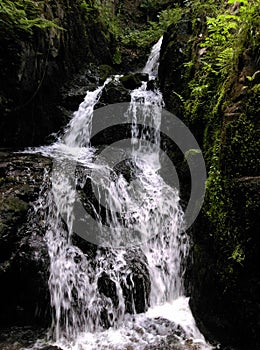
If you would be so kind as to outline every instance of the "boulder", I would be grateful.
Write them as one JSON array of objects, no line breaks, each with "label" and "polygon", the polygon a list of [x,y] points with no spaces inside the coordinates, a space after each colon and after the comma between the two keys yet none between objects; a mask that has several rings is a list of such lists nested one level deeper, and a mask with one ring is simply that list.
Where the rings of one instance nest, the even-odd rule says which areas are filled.
[{"label": "boulder", "polygon": [[149,79],[149,74],[147,73],[138,72],[140,73],[136,73],[135,76],[137,78],[142,81],[143,81],[147,82]]},{"label": "boulder", "polygon": [[138,75],[131,74],[127,74],[120,78],[120,80],[125,88],[128,89],[133,90],[138,88],[143,84],[138,76]]},{"label": "boulder", "polygon": [[117,81],[113,80],[105,86],[104,91],[103,89],[102,95],[100,99],[100,103],[104,105],[108,104],[112,104],[122,102],[129,102],[131,101],[131,97],[128,89],[126,89],[122,83]]}]

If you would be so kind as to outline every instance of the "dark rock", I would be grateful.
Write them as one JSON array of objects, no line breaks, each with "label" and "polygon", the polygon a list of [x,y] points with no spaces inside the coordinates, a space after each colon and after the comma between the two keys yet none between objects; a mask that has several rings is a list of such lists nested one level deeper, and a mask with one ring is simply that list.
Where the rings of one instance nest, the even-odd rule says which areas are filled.
[{"label": "dark rock", "polygon": [[129,74],[120,78],[120,80],[125,88],[128,89],[133,90],[140,87],[142,84],[142,83],[138,76],[133,74]]},{"label": "dark rock", "polygon": [[44,16],[48,19],[59,23],[65,30],[54,28],[43,30],[36,29],[32,36],[17,31],[16,36],[8,32],[0,36],[0,54],[1,58],[0,67],[0,112],[1,116],[0,125],[0,138],[2,147],[21,147],[41,144],[50,133],[58,131],[68,121],[59,108],[61,97],[60,88],[69,77],[80,70],[83,64],[86,65],[91,62],[98,64],[111,64],[112,60],[109,47],[109,43],[104,34],[105,30],[97,14],[91,16],[86,20],[79,1],[66,1],[58,0],[49,3],[45,8]]},{"label": "dark rock", "polygon": [[210,339],[216,338],[225,344],[232,344],[240,349],[257,349],[259,342],[259,325],[256,321],[260,311],[259,305],[260,285],[260,272],[254,268],[259,265],[260,243],[258,232],[259,224],[259,215],[258,217],[260,198],[260,179],[252,177],[235,180],[232,184],[225,188],[232,209],[229,213],[231,227],[236,230],[236,239],[245,254],[240,263],[232,258],[232,247],[227,261],[222,251],[224,244],[226,250],[230,249],[228,239],[223,234],[221,243],[215,235],[208,239],[204,233],[209,224],[204,216],[200,217],[193,235],[195,244],[194,255],[193,284],[190,303],[193,312],[198,323],[205,335]]},{"label": "dark rock", "polygon": [[78,110],[80,104],[84,101],[87,91],[92,91],[96,89],[102,79],[100,75],[99,69],[94,65],[90,65],[86,68],[85,66],[78,74],[73,75],[72,78],[67,81],[64,85],[61,90],[62,94],[62,98],[60,102],[64,114],[65,114],[64,110],[73,111]]},{"label": "dark rock", "polygon": [[[147,267],[147,263],[146,258],[141,250],[142,249],[133,249],[128,251],[125,257],[128,266],[129,274],[126,278],[126,283],[122,284],[123,291],[124,295],[126,308],[126,312],[131,313],[141,313],[147,311],[149,304],[149,298],[151,287],[149,272]],[[132,308],[134,304],[134,309]]]},{"label": "dark rock", "polygon": [[115,282],[113,282],[105,272],[104,272],[98,280],[98,286],[99,292],[107,297],[111,298],[115,307],[117,307],[119,302],[118,297],[116,291],[116,287]]},{"label": "dark rock", "polygon": [[0,200],[1,204],[0,217],[0,281],[1,285],[0,296],[0,324],[4,325],[13,324],[11,325],[40,324],[45,326],[49,319],[50,315],[49,311],[48,272],[49,259],[46,244],[43,239],[43,235],[37,222],[30,220],[30,214],[33,210],[30,203],[36,199],[43,181],[43,177],[44,169],[50,167],[50,161],[43,157],[36,155],[17,155],[5,153],[1,155],[2,174],[3,176],[0,187]]},{"label": "dark rock", "polygon": [[105,82],[106,79],[111,76],[115,74],[116,74],[116,73],[113,67],[112,67],[108,65],[100,65],[98,71],[99,77],[100,75],[100,80],[101,82]]},{"label": "dark rock", "polygon": [[136,73],[135,75],[139,80],[147,82],[149,79],[149,75],[148,73],[144,73],[140,72],[141,73]]},{"label": "dark rock", "polygon": [[[24,326],[22,327],[13,326],[8,328],[0,328],[0,348],[8,350],[19,350],[22,348],[28,348],[33,346],[38,339],[45,339],[47,334],[46,333],[46,329],[37,327]],[[32,348],[36,349],[35,347]]]},{"label": "dark rock", "polygon": [[154,91],[157,87],[158,89],[157,82],[156,80],[155,80],[151,80],[147,82],[147,90],[149,90]]},{"label": "dark rock", "polygon": [[102,93],[102,95],[100,101],[102,103],[108,104],[112,104],[122,102],[128,102],[132,99],[129,92],[120,82],[116,81],[111,81],[110,83],[106,85]]},{"label": "dark rock", "polygon": [[190,18],[184,18],[176,24],[170,26],[164,36],[160,54],[159,75],[160,87],[163,94],[167,109],[169,110],[179,117],[183,116],[183,105],[178,95],[182,95],[185,88],[186,81],[184,75],[185,68],[184,67],[184,63],[190,61],[190,53],[189,40],[192,35],[192,24]]}]

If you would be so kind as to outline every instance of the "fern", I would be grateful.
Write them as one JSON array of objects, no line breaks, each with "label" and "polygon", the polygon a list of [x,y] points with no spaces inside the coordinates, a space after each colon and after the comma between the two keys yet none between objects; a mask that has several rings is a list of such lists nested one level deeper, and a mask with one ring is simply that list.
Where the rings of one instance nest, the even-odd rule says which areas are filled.
[{"label": "fern", "polygon": [[53,27],[60,29],[63,29],[52,21],[46,19],[40,16],[43,11],[43,1],[23,0],[18,0],[14,1],[6,0],[0,0],[0,28],[2,33],[11,33],[15,34],[18,30],[32,34],[34,28],[43,29]]}]

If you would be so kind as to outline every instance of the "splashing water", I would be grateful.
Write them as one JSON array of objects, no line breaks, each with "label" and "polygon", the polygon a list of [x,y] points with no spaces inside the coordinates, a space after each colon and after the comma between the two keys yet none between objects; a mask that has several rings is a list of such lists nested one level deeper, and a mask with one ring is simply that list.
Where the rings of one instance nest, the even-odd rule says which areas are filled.
[{"label": "splashing water", "polygon": [[[158,173],[161,165],[159,156],[161,112],[164,105],[161,92],[156,88],[152,91],[147,91],[147,83],[143,82],[142,86],[131,93],[131,102],[125,117],[132,123],[132,162],[129,166],[132,174],[136,175],[128,182],[122,174],[118,174],[105,163],[94,163],[95,149],[90,147],[90,139],[94,107],[98,102],[104,88],[113,78],[109,78],[102,86],[87,94],[65,131],[64,136],[53,145],[39,148],[36,151],[53,158],[55,169],[51,175],[47,173],[41,195],[36,206],[37,214],[44,217],[47,228],[45,236],[50,258],[50,269],[49,286],[53,311],[52,324],[48,335],[63,349],[136,349],[140,350],[149,349],[148,345],[156,345],[158,349],[165,349],[173,333],[180,349],[189,349],[184,345],[192,338],[193,349],[210,349],[196,326],[188,305],[188,298],[184,297],[183,276],[185,269],[185,260],[189,252],[189,240],[184,231],[184,215],[180,205],[178,191],[165,183]],[[74,203],[76,199],[76,187],[83,190],[88,180],[92,181],[100,200],[110,209],[105,214],[107,224],[113,228],[114,241],[118,242],[117,247],[95,247],[90,245],[85,253],[73,243]],[[162,37],[154,47],[143,71],[149,74],[150,80],[156,80]],[[137,282],[142,281],[145,296],[143,302],[144,306],[142,312],[138,314],[138,301],[136,296]],[[139,246],[117,248],[124,242],[133,240],[132,232],[139,232],[142,236]],[[103,219],[99,208],[92,207],[102,235]],[[73,181],[67,177],[68,171],[74,172],[76,162],[80,167]],[[138,261],[138,273],[143,273],[148,278],[139,280],[136,276],[136,261]],[[152,131],[143,128],[140,134],[139,124],[152,126]],[[110,296],[101,288],[107,284]]]}]

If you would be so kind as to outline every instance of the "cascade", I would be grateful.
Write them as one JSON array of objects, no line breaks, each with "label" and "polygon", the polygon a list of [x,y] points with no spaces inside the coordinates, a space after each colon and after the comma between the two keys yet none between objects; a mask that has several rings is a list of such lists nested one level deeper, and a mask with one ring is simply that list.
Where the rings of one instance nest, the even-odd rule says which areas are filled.
[{"label": "cascade", "polygon": [[[161,114],[164,105],[161,92],[156,88],[147,91],[147,82],[143,82],[141,87],[131,92],[131,101],[124,116],[131,125],[131,161],[128,165],[132,179],[128,179],[105,162],[95,162],[96,150],[91,144],[91,131],[94,112],[94,108],[99,101],[105,86],[113,79],[120,78],[116,76],[107,79],[104,84],[93,91],[89,91],[60,138],[52,145],[38,148],[33,150],[53,159],[54,169],[51,173],[46,173],[40,197],[35,205],[35,212],[44,219],[46,227],[45,237],[50,258],[50,267],[49,286],[52,310],[52,324],[49,331],[50,344],[55,343],[63,349],[132,349],[143,350],[152,345],[165,350],[169,337],[173,337],[179,349],[212,349],[197,328],[188,305],[188,299],[185,295],[183,283],[185,264],[189,251],[189,239],[185,231],[184,213],[181,207],[178,190],[169,186],[159,174],[160,165],[160,136]],[[99,206],[90,205],[100,230],[100,237],[106,239],[103,221],[105,216],[106,223],[111,229],[113,240],[105,245],[96,246],[89,244],[88,250],[81,249],[75,244],[74,233],[75,210],[74,205],[78,191],[82,191],[90,180],[95,188],[95,194],[107,210],[102,214]],[[153,47],[143,72],[148,73],[150,80],[156,80],[162,37]],[[136,271],[136,266],[147,278],[139,280],[143,283],[142,289],[144,296],[141,311],[138,302],[137,291],[139,287]],[[141,238],[137,244],[128,244],[135,239],[131,234],[139,234]],[[151,131],[144,128],[140,131],[139,125],[148,124],[152,126]],[[103,290],[102,283],[108,286],[110,293]]]}]

